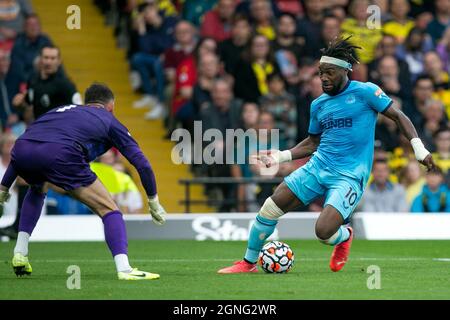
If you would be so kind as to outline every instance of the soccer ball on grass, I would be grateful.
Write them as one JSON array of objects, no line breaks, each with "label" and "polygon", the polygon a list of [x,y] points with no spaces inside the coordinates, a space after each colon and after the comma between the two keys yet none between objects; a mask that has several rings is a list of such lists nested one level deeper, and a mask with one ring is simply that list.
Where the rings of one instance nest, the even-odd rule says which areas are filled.
[{"label": "soccer ball on grass", "polygon": [[258,264],[265,272],[270,273],[284,273],[289,272],[293,265],[294,261],[294,254],[291,248],[287,244],[280,241],[273,241],[266,243],[259,253]]}]

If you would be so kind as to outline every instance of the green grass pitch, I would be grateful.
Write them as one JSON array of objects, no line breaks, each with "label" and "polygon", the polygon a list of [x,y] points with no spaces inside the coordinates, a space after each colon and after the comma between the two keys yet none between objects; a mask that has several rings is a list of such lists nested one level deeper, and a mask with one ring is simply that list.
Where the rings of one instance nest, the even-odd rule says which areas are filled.
[{"label": "green grass pitch", "polygon": [[[33,273],[30,277],[16,278],[10,264],[13,243],[0,243],[0,299],[181,299],[185,300],[198,299],[450,299],[450,287],[448,283],[450,272],[450,241],[371,241],[355,240],[349,261],[341,272],[334,273],[329,270],[328,263],[332,248],[313,240],[303,241],[285,240],[294,250],[296,260],[292,271],[287,274],[266,274],[261,271],[257,274],[229,275],[218,275],[215,271],[241,257],[245,249],[245,242],[147,241],[130,241],[129,248],[131,264],[143,270],[160,273],[162,278],[152,281],[116,281],[115,267],[105,244],[100,242],[30,243],[30,261],[33,267]],[[68,290],[66,284],[69,275],[66,269],[71,265],[78,265],[81,271],[81,290]],[[367,282],[371,274],[366,271],[372,264],[380,267],[381,289],[367,289]]]}]

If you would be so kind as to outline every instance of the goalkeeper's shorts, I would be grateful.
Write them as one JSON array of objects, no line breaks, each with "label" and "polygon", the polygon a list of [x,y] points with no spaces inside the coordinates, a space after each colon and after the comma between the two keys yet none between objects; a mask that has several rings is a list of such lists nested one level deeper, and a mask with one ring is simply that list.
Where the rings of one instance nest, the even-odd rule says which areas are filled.
[{"label": "goalkeeper's shorts", "polygon": [[19,176],[32,186],[40,186],[45,182],[49,182],[67,191],[91,185],[97,178],[90,168],[83,151],[75,146],[68,145],[50,142],[42,142],[18,139],[15,144],[11,153],[11,164]]},{"label": "goalkeeper's shorts", "polygon": [[312,159],[303,166],[293,172],[288,176],[284,180],[289,189],[292,191],[303,204],[307,205],[318,197],[325,196],[325,201],[324,206],[329,205],[333,206],[341,215],[345,223],[349,222],[352,214],[357,205],[360,200],[364,190],[361,182],[353,178],[331,171],[329,168],[321,166],[320,162]]}]

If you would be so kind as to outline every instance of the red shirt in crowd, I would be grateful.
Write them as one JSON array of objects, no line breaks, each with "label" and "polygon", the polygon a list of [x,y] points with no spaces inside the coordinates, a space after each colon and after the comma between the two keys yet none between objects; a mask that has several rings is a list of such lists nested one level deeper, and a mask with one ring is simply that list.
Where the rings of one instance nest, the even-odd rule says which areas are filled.
[{"label": "red shirt in crowd", "polygon": [[210,37],[214,39],[218,42],[231,38],[231,27],[232,29],[231,23],[226,22],[224,23],[221,19],[216,8],[207,12],[204,16],[200,32],[202,37]]},{"label": "red shirt in crowd", "polygon": [[191,56],[180,63],[176,69],[175,84],[174,94],[172,104],[172,114],[175,115],[185,103],[189,102],[189,99],[186,99],[181,96],[181,88],[193,88],[196,82],[197,77],[196,64],[195,60],[193,56]]}]

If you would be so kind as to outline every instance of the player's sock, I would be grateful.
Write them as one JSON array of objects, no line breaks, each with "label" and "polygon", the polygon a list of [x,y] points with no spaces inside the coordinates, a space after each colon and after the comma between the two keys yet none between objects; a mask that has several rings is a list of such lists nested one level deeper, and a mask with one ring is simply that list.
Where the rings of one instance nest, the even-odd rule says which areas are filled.
[{"label": "player's sock", "polygon": [[105,240],[114,258],[116,268],[118,272],[128,272],[132,270],[131,265],[130,267],[127,254],[128,252],[128,248],[126,228],[121,211],[112,211],[103,216],[102,219],[104,226]]},{"label": "player's sock", "polygon": [[335,234],[328,239],[320,242],[333,246],[337,245],[349,239],[350,235],[349,231],[347,227],[341,226]]},{"label": "player's sock", "polygon": [[266,239],[272,234],[275,229],[278,220],[273,220],[263,217],[259,214],[258,214],[254,223],[251,228],[249,236],[247,249],[244,258],[244,260],[250,263],[256,263],[260,251],[263,246]]},{"label": "player's sock", "polygon": [[39,219],[44,201],[46,195],[31,187],[30,187],[27,192],[25,196],[21,210],[19,225],[19,231],[14,253],[20,253],[25,256],[29,255],[28,254],[28,247],[29,239]]},{"label": "player's sock", "polygon": [[21,230],[18,234],[16,245],[14,249],[14,254],[19,253],[25,256],[29,255],[28,254],[28,245],[30,236],[31,235],[26,232],[22,231]]}]

